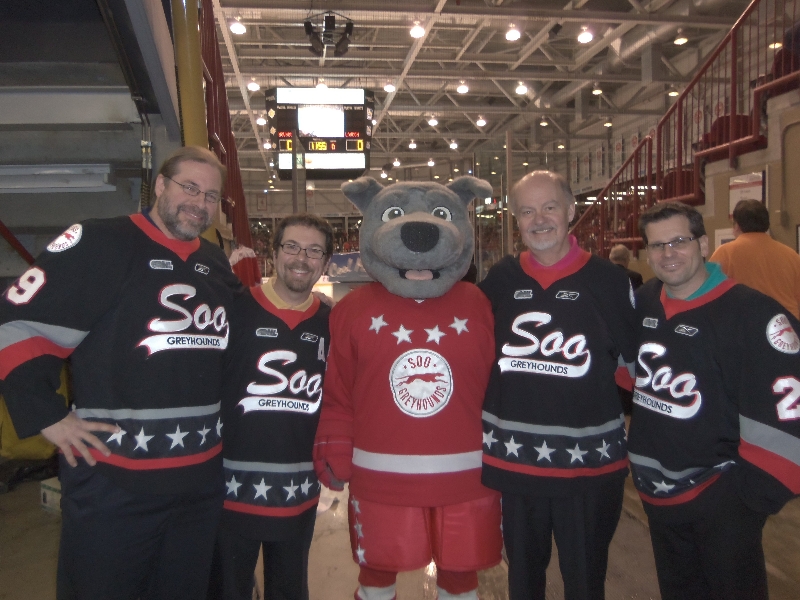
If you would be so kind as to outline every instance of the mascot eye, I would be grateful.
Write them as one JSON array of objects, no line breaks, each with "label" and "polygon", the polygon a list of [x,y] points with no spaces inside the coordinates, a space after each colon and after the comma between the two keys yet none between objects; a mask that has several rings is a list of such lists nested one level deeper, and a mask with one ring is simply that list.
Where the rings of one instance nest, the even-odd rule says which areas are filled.
[{"label": "mascot eye", "polygon": [[385,222],[401,217],[404,215],[403,209],[398,207],[390,207],[385,210],[382,216],[382,220]]},{"label": "mascot eye", "polygon": [[431,214],[436,217],[442,219],[446,221],[452,221],[452,217],[451,213],[449,209],[445,207],[438,207],[433,210]]}]

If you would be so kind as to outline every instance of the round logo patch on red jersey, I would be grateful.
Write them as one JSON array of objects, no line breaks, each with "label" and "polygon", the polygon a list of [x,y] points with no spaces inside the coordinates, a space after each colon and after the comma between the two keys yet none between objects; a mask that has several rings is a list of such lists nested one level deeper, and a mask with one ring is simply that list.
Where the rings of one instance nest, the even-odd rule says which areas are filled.
[{"label": "round logo patch on red jersey", "polygon": [[397,358],[392,366],[389,377],[395,403],[404,413],[417,418],[429,417],[441,411],[450,400],[453,389],[452,374],[449,364],[443,356],[434,351],[426,349],[414,349],[404,353]]},{"label": "round logo patch on red jersey", "polygon": [[793,328],[788,318],[783,314],[778,314],[771,319],[767,327],[766,333],[768,341],[772,347],[781,352],[789,354],[797,354],[800,350],[800,338]]},{"label": "round logo patch on red jersey", "polygon": [[47,250],[54,253],[66,250],[76,245],[82,237],[82,225],[76,224],[70,227],[48,245]]}]

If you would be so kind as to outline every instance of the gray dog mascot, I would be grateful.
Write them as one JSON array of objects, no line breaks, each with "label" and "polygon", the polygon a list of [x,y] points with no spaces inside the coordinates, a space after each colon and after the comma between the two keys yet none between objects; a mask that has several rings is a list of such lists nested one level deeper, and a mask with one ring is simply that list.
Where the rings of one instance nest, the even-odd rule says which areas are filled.
[{"label": "gray dog mascot", "polygon": [[395,585],[397,572],[417,569],[436,562],[438,600],[460,599],[477,600],[477,571],[498,564],[501,558],[500,503],[498,493],[481,486],[482,404],[494,356],[493,318],[489,301],[474,285],[460,281],[470,266],[474,244],[467,208],[474,198],[492,195],[489,183],[472,177],[462,177],[445,186],[428,182],[399,183],[385,187],[367,176],[341,186],[344,193],[363,214],[360,236],[361,263],[375,281],[348,294],[330,313],[331,344],[323,393],[323,404],[314,447],[314,467],[322,484],[337,490],[349,481],[349,523],[353,557],[360,567],[356,600],[391,600],[396,598]]}]

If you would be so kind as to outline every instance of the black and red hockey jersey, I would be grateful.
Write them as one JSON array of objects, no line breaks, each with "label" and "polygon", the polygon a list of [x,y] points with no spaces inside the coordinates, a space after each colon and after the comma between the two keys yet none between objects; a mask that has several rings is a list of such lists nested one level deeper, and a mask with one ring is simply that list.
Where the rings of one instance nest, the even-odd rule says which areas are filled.
[{"label": "black and red hockey jersey", "polygon": [[483,484],[504,492],[542,496],[565,495],[598,481],[599,477],[622,477],[628,472],[625,425],[614,377],[622,356],[627,364],[635,359],[635,337],[633,295],[627,275],[614,265],[582,251],[574,243],[568,255],[551,268],[538,265],[527,251],[516,258],[508,256],[495,265],[479,286],[490,299],[495,319],[496,356],[484,404],[483,421],[484,435]]},{"label": "black and red hockey jersey", "polygon": [[777,512],[789,498],[800,493],[800,323],[774,300],[728,278],[708,292],[691,301],[667,298],[660,281],[654,279],[637,292],[637,311],[641,335],[637,363],[629,448],[634,481],[649,513],[669,519],[688,512],[694,500],[724,472],[736,478],[740,496],[751,508],[767,513]]},{"label": "black and red hockey jersey", "polygon": [[62,396],[56,395],[63,358],[71,357],[75,411],[81,418],[119,424],[120,433],[99,435],[113,453],[108,458],[93,450],[99,468],[125,488],[163,494],[195,489],[220,473],[221,429],[219,396],[222,356],[229,339],[228,312],[235,292],[241,288],[223,252],[206,240],[182,241],[169,239],[142,214],[75,224],[50,244],[37,261],[6,292],[0,302],[0,379],[12,419],[20,436],[31,436],[67,415]]},{"label": "black and red hockey jersey", "polygon": [[328,317],[331,310],[316,298],[308,309],[303,311],[276,308],[267,298],[260,287],[253,287],[233,304],[230,349],[226,354],[222,400],[224,449],[223,458],[226,486],[223,518],[226,524],[242,536],[253,539],[281,539],[304,529],[303,524],[315,514],[320,488],[312,463],[312,449],[320,413],[323,380],[329,343]]}]

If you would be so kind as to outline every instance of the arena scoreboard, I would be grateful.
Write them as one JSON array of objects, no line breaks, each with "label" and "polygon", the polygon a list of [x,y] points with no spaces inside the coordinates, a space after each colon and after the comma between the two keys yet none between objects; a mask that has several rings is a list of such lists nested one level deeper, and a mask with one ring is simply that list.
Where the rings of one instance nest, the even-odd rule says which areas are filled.
[{"label": "arena scoreboard", "polygon": [[305,178],[309,180],[338,179],[353,179],[362,175],[368,170],[374,108],[374,95],[362,89],[308,88],[276,88],[266,92],[267,127],[272,147],[277,150],[278,174],[281,180],[291,179],[294,144],[298,144],[297,149],[298,169],[305,169]]}]

